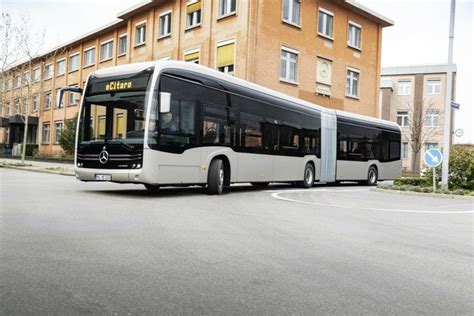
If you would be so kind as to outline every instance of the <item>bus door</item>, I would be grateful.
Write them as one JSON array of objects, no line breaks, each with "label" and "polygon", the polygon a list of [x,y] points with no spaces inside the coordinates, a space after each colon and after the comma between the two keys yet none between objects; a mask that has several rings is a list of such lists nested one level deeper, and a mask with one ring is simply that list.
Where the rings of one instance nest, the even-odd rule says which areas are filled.
[{"label": "bus door", "polygon": [[336,155],[337,133],[337,124],[336,115],[332,112],[321,112],[321,173],[320,181],[325,182],[334,182],[336,179]]}]

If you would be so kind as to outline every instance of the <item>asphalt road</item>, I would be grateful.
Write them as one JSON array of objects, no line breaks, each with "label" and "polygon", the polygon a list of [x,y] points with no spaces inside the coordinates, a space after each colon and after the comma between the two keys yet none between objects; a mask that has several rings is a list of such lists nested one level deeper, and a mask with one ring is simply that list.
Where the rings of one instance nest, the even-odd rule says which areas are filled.
[{"label": "asphalt road", "polygon": [[474,313],[473,290],[474,279],[473,202],[468,200],[422,197],[375,192],[361,186],[321,186],[305,191],[279,186],[264,190],[243,186],[235,187],[223,196],[206,196],[201,189],[166,189],[155,195],[150,195],[139,186],[129,185],[82,183],[70,177],[4,169],[0,169],[0,237],[0,314],[315,314],[423,314],[454,315]]}]

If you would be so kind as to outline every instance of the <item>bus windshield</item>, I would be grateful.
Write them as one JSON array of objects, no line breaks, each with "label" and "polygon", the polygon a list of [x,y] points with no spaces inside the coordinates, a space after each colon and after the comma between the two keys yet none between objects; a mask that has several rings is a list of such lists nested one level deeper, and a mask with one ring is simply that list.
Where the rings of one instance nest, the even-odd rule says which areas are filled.
[{"label": "bus windshield", "polygon": [[79,137],[79,144],[90,143],[110,142],[114,141],[126,144],[138,144],[143,143],[144,139],[145,119],[145,105],[149,81],[151,74],[150,70],[130,77],[99,78],[100,80],[92,78],[86,90],[81,115]]}]

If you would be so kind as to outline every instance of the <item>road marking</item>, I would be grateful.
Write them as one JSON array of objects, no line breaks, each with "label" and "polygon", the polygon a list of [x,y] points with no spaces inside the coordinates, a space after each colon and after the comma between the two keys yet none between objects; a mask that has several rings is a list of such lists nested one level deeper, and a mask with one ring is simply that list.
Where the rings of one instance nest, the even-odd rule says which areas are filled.
[{"label": "road marking", "polygon": [[[294,190],[296,191],[279,192],[271,193],[273,198],[285,201],[313,205],[326,206],[339,208],[352,209],[356,209],[373,211],[377,211],[396,212],[403,213],[440,214],[467,214],[474,213],[474,210],[460,211],[427,211],[413,210],[397,209],[375,208],[367,208],[361,207],[340,205],[334,204],[323,203],[313,202],[304,201],[281,197],[279,194],[292,192],[303,191],[308,192],[308,190]],[[334,192],[342,192],[342,190],[334,190]],[[353,190],[351,191],[368,191],[366,190]],[[344,190],[347,192],[351,190]]]},{"label": "road marking", "polygon": [[365,191],[369,191],[373,190],[369,188],[359,189],[331,189],[317,188],[314,188],[310,189],[297,189],[277,190],[267,190],[264,192],[273,193],[285,193],[304,192],[354,192]]}]

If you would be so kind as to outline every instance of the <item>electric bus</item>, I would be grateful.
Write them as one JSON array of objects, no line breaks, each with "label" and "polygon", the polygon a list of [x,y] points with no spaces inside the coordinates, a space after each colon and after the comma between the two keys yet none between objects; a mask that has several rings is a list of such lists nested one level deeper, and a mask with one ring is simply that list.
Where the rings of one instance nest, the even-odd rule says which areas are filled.
[{"label": "electric bus", "polygon": [[76,134],[75,175],[80,181],[104,181],[142,184],[152,192],[164,186],[203,185],[210,194],[221,194],[224,188],[234,183],[250,183],[256,186],[266,186],[270,183],[290,183],[309,189],[316,181],[325,182],[356,181],[374,185],[379,181],[397,178],[401,170],[400,150],[401,144],[401,130],[395,123],[326,108],[271,90],[200,65],[176,61],[160,61],[124,65],[98,70],[88,76],[84,89],[63,87],[58,95],[59,103],[64,92],[82,94]]}]

